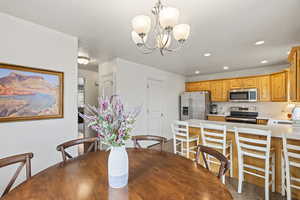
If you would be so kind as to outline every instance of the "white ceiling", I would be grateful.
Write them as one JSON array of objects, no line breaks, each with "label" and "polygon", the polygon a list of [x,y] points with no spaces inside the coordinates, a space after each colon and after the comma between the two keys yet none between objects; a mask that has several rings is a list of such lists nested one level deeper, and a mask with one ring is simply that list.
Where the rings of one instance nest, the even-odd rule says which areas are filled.
[{"label": "white ceiling", "polygon": [[[141,54],[131,40],[131,19],[138,14],[144,14],[151,15],[150,10],[157,0],[28,0],[24,1],[16,0],[0,0],[0,12],[7,13],[60,31],[78,37],[81,51],[87,52],[92,58],[102,62],[115,57],[119,57],[136,62],[156,67],[165,70],[186,75],[193,75],[195,70],[200,70],[201,74],[219,72],[223,70],[223,66],[229,66],[231,70],[235,70],[286,63],[287,52],[291,47],[300,43],[300,10],[300,0],[171,0],[162,2],[180,9],[181,16],[180,23],[187,23],[191,25],[191,35],[186,45],[181,51],[161,57],[158,52],[148,55]],[[259,47],[252,44],[259,40],[264,40],[265,44]],[[207,57],[201,56],[206,52],[210,52],[213,56]],[[264,65],[259,62],[266,59],[270,62]]]}]

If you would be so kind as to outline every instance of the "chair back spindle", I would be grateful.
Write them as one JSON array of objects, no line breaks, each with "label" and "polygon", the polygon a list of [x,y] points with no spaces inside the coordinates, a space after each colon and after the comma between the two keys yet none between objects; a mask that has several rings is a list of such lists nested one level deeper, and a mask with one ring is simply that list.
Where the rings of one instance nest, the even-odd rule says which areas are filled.
[{"label": "chair back spindle", "polygon": [[[130,139],[132,139],[134,143],[134,147],[137,148],[142,148],[142,147],[139,142],[140,141],[155,141],[159,143],[160,145],[160,151],[164,150],[163,149],[163,145],[167,142],[167,139],[165,137],[150,135],[138,135],[136,136],[132,136],[132,138]],[[152,144],[151,146],[153,146]]]},{"label": "chair back spindle", "polygon": [[202,157],[204,161],[205,165],[205,166],[209,171],[209,166],[206,158],[206,154],[213,157],[219,161],[220,163],[219,171],[217,177],[220,179],[225,175],[227,171],[230,167],[230,164],[226,157],[221,153],[217,151],[212,148],[202,145],[198,145],[197,150],[196,159],[196,163],[199,163],[199,157],[201,152],[202,156]]},{"label": "chair back spindle", "polygon": [[62,157],[64,162],[68,159],[74,158],[67,152],[66,153],[66,149],[70,147],[82,144],[86,144],[89,145],[85,153],[88,153],[92,151],[96,152],[98,149],[98,145],[99,139],[96,137],[93,137],[89,138],[82,138],[69,141],[62,144],[58,145],[56,149],[62,153]]},{"label": "chair back spindle", "polygon": [[31,160],[33,157],[33,153],[24,153],[26,154],[21,154],[12,156],[5,158],[0,159],[0,168],[1,168],[18,163],[20,163],[20,164],[17,169],[13,176],[6,187],[2,195],[0,196],[2,197],[8,193],[12,187],[20,173],[23,167],[26,166],[26,180],[29,180],[31,177]]}]

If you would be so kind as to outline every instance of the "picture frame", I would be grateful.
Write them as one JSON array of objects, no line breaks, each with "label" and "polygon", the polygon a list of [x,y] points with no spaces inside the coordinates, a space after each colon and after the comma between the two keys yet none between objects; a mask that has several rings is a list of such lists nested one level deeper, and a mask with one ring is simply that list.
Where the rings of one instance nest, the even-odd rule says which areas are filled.
[{"label": "picture frame", "polygon": [[19,121],[64,118],[64,72],[41,69],[9,64],[0,63],[0,122],[8,122]]}]

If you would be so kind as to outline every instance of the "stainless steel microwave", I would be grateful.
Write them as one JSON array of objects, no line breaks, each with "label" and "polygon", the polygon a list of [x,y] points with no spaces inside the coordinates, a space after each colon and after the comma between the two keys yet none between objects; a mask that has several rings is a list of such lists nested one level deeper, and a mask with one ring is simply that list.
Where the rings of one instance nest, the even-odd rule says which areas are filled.
[{"label": "stainless steel microwave", "polygon": [[255,88],[253,89],[246,89],[230,90],[229,95],[229,101],[234,102],[256,102],[257,100],[257,89]]}]

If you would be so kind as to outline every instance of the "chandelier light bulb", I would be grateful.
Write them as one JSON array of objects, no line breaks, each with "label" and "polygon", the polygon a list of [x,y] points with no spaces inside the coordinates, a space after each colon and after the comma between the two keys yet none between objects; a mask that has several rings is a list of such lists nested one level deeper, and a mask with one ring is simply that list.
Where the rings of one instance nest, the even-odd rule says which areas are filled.
[{"label": "chandelier light bulb", "polygon": [[176,8],[170,7],[166,7],[162,9],[159,16],[159,20],[161,25],[164,29],[172,28],[178,23],[179,15],[179,10]]},{"label": "chandelier light bulb", "polygon": [[[137,45],[142,45],[143,43],[147,41],[147,36],[148,35],[144,36],[143,40],[135,31],[132,31],[132,34],[131,34],[133,42]],[[143,41],[144,39],[144,42]]]},{"label": "chandelier light bulb", "polygon": [[149,33],[149,32],[151,28],[151,18],[148,16],[143,15],[139,15],[139,16],[134,17],[132,21],[132,26],[134,31],[138,34],[145,34]]},{"label": "chandelier light bulb", "polygon": [[176,25],[173,30],[173,34],[174,38],[178,41],[184,41],[188,39],[190,32],[190,26],[187,24],[178,24],[180,25]]}]

